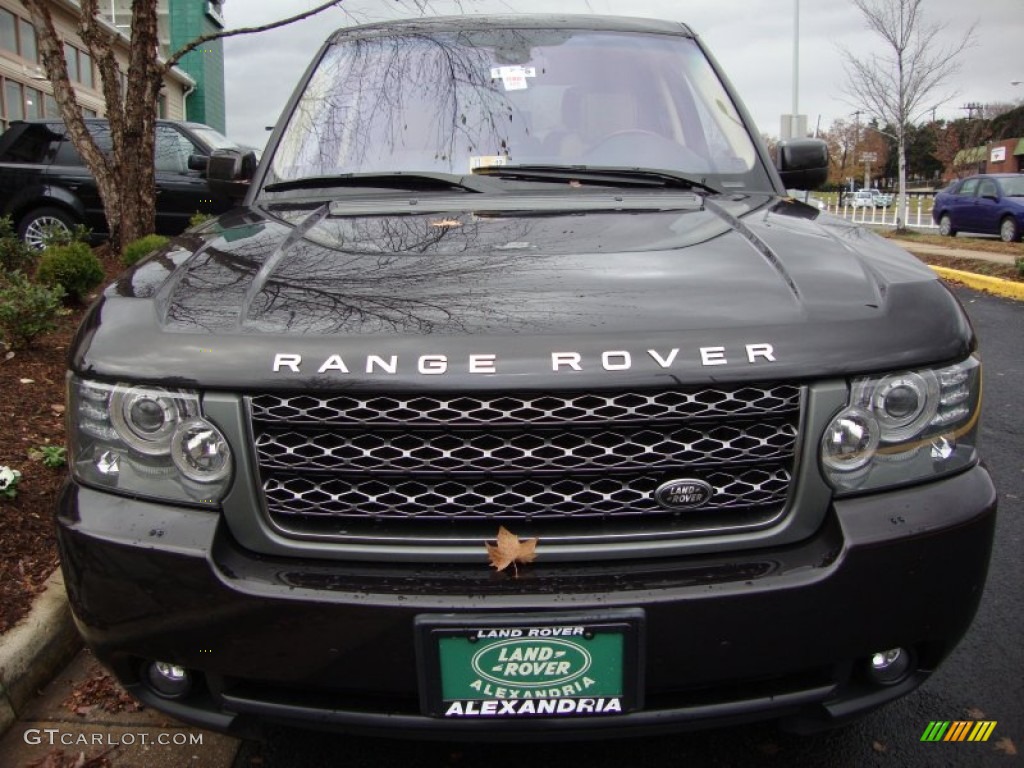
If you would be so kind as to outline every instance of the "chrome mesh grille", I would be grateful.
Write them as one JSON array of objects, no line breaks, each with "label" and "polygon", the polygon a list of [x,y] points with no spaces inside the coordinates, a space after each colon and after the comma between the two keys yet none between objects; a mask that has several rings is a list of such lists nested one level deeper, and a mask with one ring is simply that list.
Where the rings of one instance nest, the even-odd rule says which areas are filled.
[{"label": "chrome mesh grille", "polygon": [[799,405],[800,389],[795,386],[745,386],[734,389],[667,390],[650,392],[619,392],[607,394],[588,394],[475,397],[460,395],[447,397],[429,396],[337,396],[329,397],[260,395],[251,399],[252,416],[256,421],[276,421],[297,424],[422,425],[457,426],[461,425],[544,424],[567,424],[629,422],[663,419],[733,417],[788,413]]},{"label": "chrome mesh grille", "polygon": [[[446,518],[534,518],[642,515],[659,510],[652,493],[660,481],[656,476],[645,475],[626,478],[605,477],[583,478],[524,479],[506,482],[488,479],[476,481],[452,480],[361,480],[353,483],[339,478],[318,482],[303,478],[271,479],[266,488],[267,498],[277,510],[291,514],[338,516],[340,510],[348,510],[349,514],[414,518],[438,516]],[[790,479],[783,467],[771,470],[751,469],[737,474],[718,472],[709,473],[706,478],[716,491],[712,500],[702,508],[702,512],[726,508],[737,504],[754,505],[770,504],[784,498]]]},{"label": "chrome mesh grille", "polygon": [[705,465],[754,459],[779,459],[791,455],[796,438],[795,426],[777,418],[762,422],[737,426],[715,425],[705,429],[695,427],[622,429],[582,428],[576,431],[540,430],[528,432],[477,431],[462,434],[438,430],[425,430],[421,432],[379,431],[357,433],[321,432],[310,433],[291,429],[266,429],[255,442],[260,466],[272,469],[300,468],[346,472],[351,471],[480,472],[532,471],[546,469],[635,469]]},{"label": "chrome mesh grille", "polygon": [[[718,530],[768,523],[783,511],[791,487],[799,425],[802,389],[797,385],[774,385],[605,393],[467,396],[258,395],[248,398],[257,461],[268,513],[282,531],[336,530],[389,525],[392,533],[411,520],[436,525],[461,521],[539,522],[605,519],[627,525],[685,527],[690,519],[705,530],[710,519]],[[664,509],[656,501],[654,491],[662,482],[684,478],[705,480],[715,489],[712,498],[696,512]]]}]

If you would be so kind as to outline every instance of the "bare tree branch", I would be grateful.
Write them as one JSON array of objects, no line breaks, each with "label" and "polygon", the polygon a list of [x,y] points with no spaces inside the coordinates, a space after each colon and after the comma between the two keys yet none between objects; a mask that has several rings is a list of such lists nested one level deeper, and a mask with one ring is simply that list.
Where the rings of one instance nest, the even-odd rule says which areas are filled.
[{"label": "bare tree branch", "polygon": [[252,34],[272,30],[314,16],[329,8],[340,5],[343,0],[330,0],[314,8],[285,19],[259,26],[227,30],[198,37],[179,50],[172,54],[163,64],[165,71],[176,65],[184,56],[205,44],[219,39],[248,34]]},{"label": "bare tree branch", "polygon": [[847,79],[843,89],[853,105],[896,133],[899,171],[899,217],[897,226],[902,228],[906,220],[906,135],[908,127],[936,105],[948,101],[952,94],[935,98],[934,93],[958,71],[960,53],[973,44],[975,24],[947,45],[942,44],[947,24],[925,22],[923,0],[852,0],[853,5],[861,12],[868,28],[882,40],[886,53],[875,56],[858,56],[841,47]]}]

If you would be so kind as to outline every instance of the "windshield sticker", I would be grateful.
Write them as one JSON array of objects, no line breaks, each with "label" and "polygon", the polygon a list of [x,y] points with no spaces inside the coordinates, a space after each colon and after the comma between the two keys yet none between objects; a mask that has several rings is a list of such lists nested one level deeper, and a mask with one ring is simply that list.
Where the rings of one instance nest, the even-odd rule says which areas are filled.
[{"label": "windshield sticker", "polygon": [[509,164],[509,158],[505,155],[492,155],[488,156],[470,156],[470,170],[471,172],[479,168],[501,166],[505,166]]},{"label": "windshield sticker", "polygon": [[524,67],[516,65],[515,66],[491,67],[491,76],[492,80],[501,79],[505,90],[523,90],[527,88],[527,78],[535,77],[535,67]]}]

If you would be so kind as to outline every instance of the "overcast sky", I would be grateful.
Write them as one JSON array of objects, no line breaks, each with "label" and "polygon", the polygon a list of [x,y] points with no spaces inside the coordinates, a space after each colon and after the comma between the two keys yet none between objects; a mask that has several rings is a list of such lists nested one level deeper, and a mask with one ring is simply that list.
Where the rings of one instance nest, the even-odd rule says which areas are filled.
[{"label": "overcast sky", "polygon": [[[621,14],[686,21],[711,50],[742,97],[762,133],[779,135],[781,114],[791,112],[794,21],[794,0],[588,0],[478,0],[463,0],[460,6],[452,1],[427,3],[428,13],[545,12]],[[226,39],[227,133],[236,141],[262,147],[294,86],[325,38],[336,28],[354,23],[416,15],[413,4],[390,0],[345,0],[338,9],[331,8],[312,19],[270,32]],[[947,22],[948,43],[976,22],[975,45],[963,55],[961,72],[946,91],[955,95],[937,110],[937,117],[950,119],[967,114],[959,108],[968,103],[1019,103],[1024,97],[1024,85],[1012,86],[1011,81],[1024,79],[1024,0],[925,0],[926,20]],[[819,117],[823,128],[837,118],[848,118],[854,109],[839,90],[845,76],[839,44],[863,56],[884,52],[877,38],[865,28],[862,17],[848,0],[801,0],[800,5],[799,111],[807,115],[812,129]],[[253,26],[314,8],[321,0],[276,0],[267,3],[250,0],[226,0],[223,16],[230,28]]]}]

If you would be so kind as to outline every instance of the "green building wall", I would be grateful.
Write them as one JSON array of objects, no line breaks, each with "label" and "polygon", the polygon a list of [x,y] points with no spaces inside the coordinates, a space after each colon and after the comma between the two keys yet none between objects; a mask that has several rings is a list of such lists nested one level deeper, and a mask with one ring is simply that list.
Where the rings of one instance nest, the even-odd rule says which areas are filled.
[{"label": "green building wall", "polygon": [[[223,40],[217,40],[204,45],[182,58],[179,67],[190,75],[197,83],[196,89],[186,100],[187,118],[191,121],[205,123],[226,134]],[[172,52],[178,50],[198,37],[221,30],[223,26],[207,13],[208,6],[213,6],[216,11],[220,10],[220,3],[211,3],[206,0],[169,0],[170,48]]]}]

